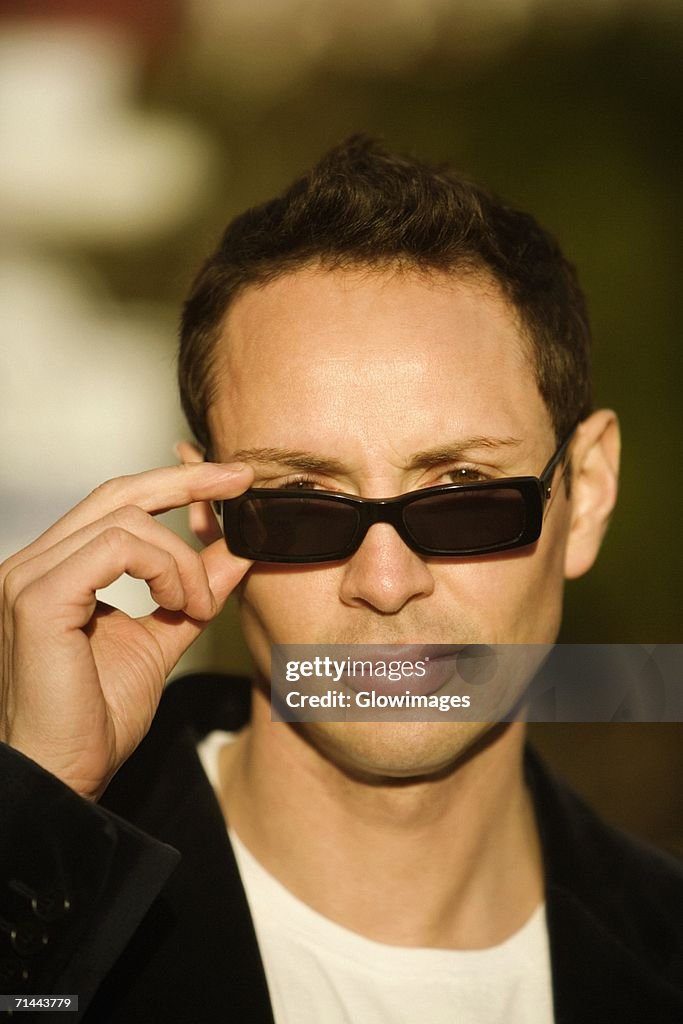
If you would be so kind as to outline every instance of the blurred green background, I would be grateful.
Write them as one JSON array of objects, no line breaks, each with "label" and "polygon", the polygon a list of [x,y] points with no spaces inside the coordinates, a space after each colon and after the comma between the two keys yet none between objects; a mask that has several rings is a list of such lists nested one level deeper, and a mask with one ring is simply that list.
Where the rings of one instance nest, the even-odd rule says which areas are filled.
[{"label": "blurred green background", "polygon": [[[138,316],[135,346],[147,346],[165,394],[171,391],[175,314],[194,271],[231,215],[276,193],[337,140],[356,130],[381,135],[389,145],[437,162],[448,161],[539,218],[555,232],[578,269],[593,315],[597,401],[620,411],[624,437],[622,486],[619,506],[598,565],[588,577],[569,585],[562,639],[571,642],[680,643],[683,579],[681,438],[683,362],[680,330],[683,8],[666,0],[587,0],[565,6],[553,0],[331,2],[316,0],[153,2],[142,5],[113,0],[95,6],[82,0],[4,2],[0,57],[23,47],[11,84],[20,98],[22,75],[44,76],[31,108],[0,106],[13,168],[0,222],[7,234],[6,262],[65,268],[87,288],[97,315]],[[678,726],[620,727],[536,727],[535,736],[545,753],[615,820],[683,852],[683,734]],[[98,434],[98,419],[79,422],[78,359],[67,368],[62,417],[76,417],[61,489],[54,500],[41,500],[40,463],[22,478],[18,443],[8,444],[10,469],[4,483],[6,546],[29,527],[19,508],[42,508],[41,527],[76,500],[74,462],[115,434],[130,412],[122,412]],[[51,167],[50,159],[68,160],[70,135],[65,132],[50,146],[47,120],[55,118],[45,56],[56,39],[63,41],[72,72],[87,61],[92,82],[108,67],[108,98],[80,117],[72,171]],[[141,440],[87,473],[88,482],[170,460],[170,445],[183,429],[176,409],[164,419],[155,412],[161,399],[147,386],[133,400]],[[244,669],[248,663],[229,613],[205,637],[198,659],[206,666]],[[36,361],[22,385],[35,401],[35,415],[20,437],[25,450],[43,452],[46,475],[55,464],[48,434],[37,434],[42,392],[55,386]],[[21,379],[23,311],[11,321],[21,327],[3,340],[4,359],[16,352],[4,376],[5,431],[10,431],[11,381]],[[117,159],[138,136],[163,148],[134,162]],[[85,77],[61,112],[97,94]],[[91,167],[74,197],[54,183],[76,179]],[[36,157],[29,145],[42,130],[47,141]],[[60,202],[65,212],[57,227],[50,219]],[[140,310],[154,335],[139,333]],[[104,224],[101,211],[112,201],[114,213]],[[119,135],[107,142],[105,129],[116,124]],[[38,165],[46,167],[44,179],[30,177]],[[77,329],[85,353],[92,339]],[[91,58],[101,44],[107,60]]]}]

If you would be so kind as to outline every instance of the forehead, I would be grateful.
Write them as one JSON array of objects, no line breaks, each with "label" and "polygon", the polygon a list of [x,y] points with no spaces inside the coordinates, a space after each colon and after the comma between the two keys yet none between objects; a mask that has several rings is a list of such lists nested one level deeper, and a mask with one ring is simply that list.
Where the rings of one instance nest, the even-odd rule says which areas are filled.
[{"label": "forehead", "polygon": [[223,455],[249,445],[287,444],[292,447],[319,445],[367,453],[382,444],[402,455],[456,436],[498,432],[502,435],[532,436],[549,429],[549,416],[537,389],[529,348],[513,309],[495,284],[477,277],[410,271],[307,268],[281,276],[262,286],[250,286],[235,300],[226,318],[216,360],[216,399],[208,415],[212,434]]}]

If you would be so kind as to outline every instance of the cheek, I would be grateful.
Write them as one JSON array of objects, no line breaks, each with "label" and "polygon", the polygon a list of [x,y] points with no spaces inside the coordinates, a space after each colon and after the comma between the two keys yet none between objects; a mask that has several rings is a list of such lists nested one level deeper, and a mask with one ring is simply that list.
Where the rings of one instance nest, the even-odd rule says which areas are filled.
[{"label": "cheek", "polygon": [[238,592],[238,601],[243,632],[250,648],[260,648],[257,660],[261,666],[261,659],[272,643],[302,642],[303,638],[310,638],[310,643],[328,634],[327,626],[339,604],[340,573],[331,568],[322,571],[316,567],[282,568],[263,565],[253,567]]},{"label": "cheek", "polygon": [[448,591],[450,605],[465,609],[469,619],[479,624],[483,643],[544,643],[553,642],[559,630],[562,608],[563,581],[561,549],[542,550],[538,544],[528,552],[485,558],[457,566],[442,582],[443,588]]},{"label": "cheek", "polygon": [[528,549],[469,563],[471,592],[484,622],[489,622],[495,629],[495,643],[551,643],[555,641],[560,628],[564,587],[564,561],[570,521],[569,503],[561,496],[554,504],[547,515],[539,541]]}]

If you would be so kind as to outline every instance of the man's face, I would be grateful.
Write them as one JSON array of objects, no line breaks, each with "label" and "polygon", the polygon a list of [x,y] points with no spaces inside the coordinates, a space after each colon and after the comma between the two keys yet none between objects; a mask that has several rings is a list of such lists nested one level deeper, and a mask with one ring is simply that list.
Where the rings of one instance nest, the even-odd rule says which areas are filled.
[{"label": "man's face", "polygon": [[[255,487],[290,487],[303,479],[308,486],[371,497],[389,497],[424,487],[500,476],[539,475],[556,446],[549,415],[536,386],[529,351],[511,308],[494,284],[472,277],[358,269],[333,271],[310,268],[289,273],[262,287],[249,287],[235,302],[228,315],[218,365],[218,396],[209,417],[218,460],[247,459],[256,469]],[[358,552],[344,562],[304,566],[254,564],[238,593],[244,634],[261,673],[268,679],[271,643],[339,644],[344,643],[550,643],[556,638],[561,612],[564,552],[570,509],[563,487],[555,487],[539,541],[533,546],[499,555],[470,558],[427,558],[410,551],[389,524],[372,525]],[[457,757],[487,726],[470,723],[332,723],[307,726],[313,741],[335,760],[363,771],[400,775],[440,769]]]}]

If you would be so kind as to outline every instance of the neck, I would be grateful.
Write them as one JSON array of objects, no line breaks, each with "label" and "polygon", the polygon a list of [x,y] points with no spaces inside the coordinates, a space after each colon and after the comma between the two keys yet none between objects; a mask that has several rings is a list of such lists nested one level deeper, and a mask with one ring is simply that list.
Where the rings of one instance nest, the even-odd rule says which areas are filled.
[{"label": "neck", "polygon": [[291,725],[271,722],[269,702],[255,687],[253,722],[234,744],[224,749],[220,770],[222,803],[228,821],[261,864],[295,895],[324,916],[371,939],[395,945],[446,948],[485,948],[503,941],[521,927],[543,898],[543,885],[539,843],[533,811],[522,773],[523,727],[519,722],[492,731],[449,769],[423,780],[358,779],[329,759]]}]

